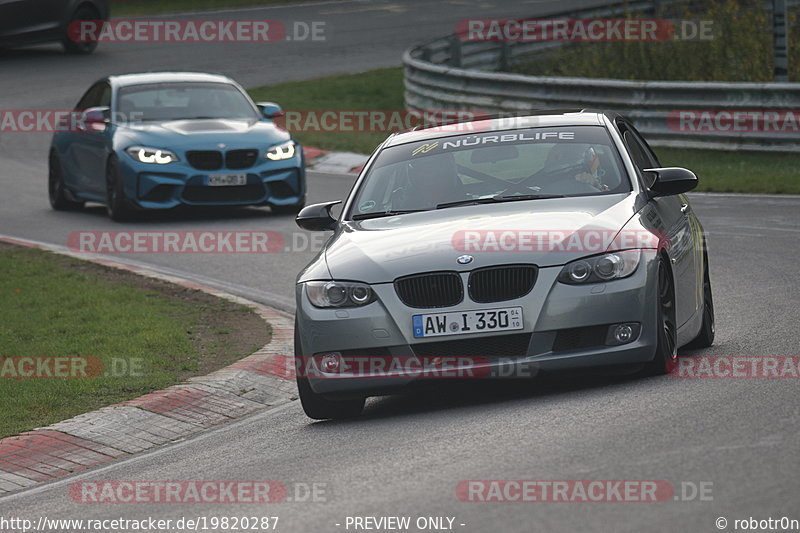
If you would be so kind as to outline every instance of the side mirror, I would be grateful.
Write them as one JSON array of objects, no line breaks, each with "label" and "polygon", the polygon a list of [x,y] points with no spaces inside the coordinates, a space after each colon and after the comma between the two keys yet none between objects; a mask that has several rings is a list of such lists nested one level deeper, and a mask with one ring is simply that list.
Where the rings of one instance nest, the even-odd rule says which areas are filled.
[{"label": "side mirror", "polygon": [[83,111],[83,115],[81,120],[82,130],[90,132],[104,132],[110,121],[110,107],[91,107]]},{"label": "side mirror", "polygon": [[645,177],[650,179],[651,183],[648,188],[652,196],[663,196],[681,194],[689,191],[695,188],[698,183],[698,177],[691,171],[683,168],[675,167],[659,168],[645,169],[644,172]]},{"label": "side mirror", "polygon": [[273,102],[258,102],[256,105],[261,109],[262,115],[266,118],[271,119],[283,116],[284,113],[281,107],[277,104]]},{"label": "side mirror", "polygon": [[333,206],[342,202],[340,201],[332,201],[310,205],[302,209],[296,217],[295,222],[300,228],[311,231],[316,231],[333,230],[337,224],[337,219],[333,217],[330,211]]}]

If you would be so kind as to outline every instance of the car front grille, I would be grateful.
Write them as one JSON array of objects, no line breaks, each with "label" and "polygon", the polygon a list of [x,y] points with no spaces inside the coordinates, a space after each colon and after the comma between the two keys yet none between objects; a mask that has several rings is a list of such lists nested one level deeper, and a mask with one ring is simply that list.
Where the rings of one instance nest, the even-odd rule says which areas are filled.
[{"label": "car front grille", "polygon": [[454,272],[430,272],[432,273],[419,274],[396,279],[394,284],[397,295],[405,305],[415,308],[436,308],[452,306],[460,303],[463,299],[463,284],[458,273]]},{"label": "car front grille", "polygon": [[194,168],[201,170],[219,170],[223,164],[222,152],[211,150],[204,150],[202,151],[187,151],[186,154],[188,161]]},{"label": "car front grille", "polygon": [[475,270],[470,274],[468,285],[469,295],[472,300],[479,303],[487,303],[504,301],[519,298],[526,295],[533,289],[538,273],[537,267],[533,265],[505,265],[488,267]]},{"label": "car front grille", "polygon": [[590,348],[597,346],[604,345],[608,329],[605,324],[600,326],[594,326],[574,328],[558,330],[555,337],[552,348],[552,352],[559,352],[571,350]]},{"label": "car front grille", "polygon": [[197,186],[188,185],[184,188],[183,197],[186,201],[194,203],[217,203],[240,202],[257,202],[264,198],[265,194],[265,187],[260,183],[249,183],[242,186],[219,187]]},{"label": "car front grille", "polygon": [[244,169],[252,167],[256,162],[259,152],[255,149],[243,149],[239,150],[232,150],[227,152],[225,156],[225,163],[227,168],[232,169]]},{"label": "car front grille", "polygon": [[223,168],[223,163],[226,168],[236,170],[250,168],[256,163],[259,151],[255,149],[240,149],[238,150],[231,150],[225,153],[223,159],[223,153],[215,150],[203,150],[187,151],[186,156],[190,165],[199,170],[218,170]]},{"label": "car front grille", "polygon": [[414,352],[418,357],[481,357],[490,359],[507,358],[517,358],[526,356],[532,333],[515,333],[517,334],[496,335],[481,337],[474,337],[455,340],[438,341],[419,343],[411,345]]}]

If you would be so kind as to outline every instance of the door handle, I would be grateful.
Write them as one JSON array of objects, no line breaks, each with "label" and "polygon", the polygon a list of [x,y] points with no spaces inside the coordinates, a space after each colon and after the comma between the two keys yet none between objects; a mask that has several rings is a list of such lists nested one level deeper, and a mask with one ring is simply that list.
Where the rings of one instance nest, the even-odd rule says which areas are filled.
[{"label": "door handle", "polygon": [[688,212],[690,207],[689,208],[689,204],[682,204],[680,210],[684,214]]}]

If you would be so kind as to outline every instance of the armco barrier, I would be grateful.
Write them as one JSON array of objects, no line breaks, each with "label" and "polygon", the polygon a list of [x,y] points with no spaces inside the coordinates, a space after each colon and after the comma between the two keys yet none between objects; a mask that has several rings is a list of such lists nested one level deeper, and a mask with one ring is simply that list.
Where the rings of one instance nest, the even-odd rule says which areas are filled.
[{"label": "armco barrier", "polygon": [[[520,57],[563,45],[558,42],[481,42],[464,40],[454,34],[406,51],[403,57],[406,108],[413,110],[473,109],[498,113],[516,114],[550,108],[593,108],[617,111],[629,117],[653,145],[730,150],[800,152],[800,122],[791,122],[800,118],[800,83],[748,83],[664,81],[633,81],[610,79],[527,76],[494,71]],[[559,13],[559,17],[572,18],[612,17],[622,15],[628,9],[646,14],[654,12],[653,2],[621,2],[601,8]]]}]

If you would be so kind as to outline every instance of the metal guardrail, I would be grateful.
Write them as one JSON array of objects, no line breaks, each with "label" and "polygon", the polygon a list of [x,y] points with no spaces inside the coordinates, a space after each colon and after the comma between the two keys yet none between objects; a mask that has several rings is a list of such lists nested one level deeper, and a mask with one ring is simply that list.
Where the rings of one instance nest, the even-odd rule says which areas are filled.
[{"label": "metal guardrail", "polygon": [[[653,145],[728,150],[800,152],[800,121],[793,124],[784,121],[793,117],[800,120],[800,83],[753,83],[658,81],[633,81],[609,79],[527,76],[493,71],[507,66],[520,56],[549,50],[562,44],[555,42],[538,42],[522,43],[465,41],[454,34],[408,50],[403,57],[406,107],[411,110],[479,110],[483,112],[516,115],[549,108],[596,108],[616,111],[628,116]],[[611,17],[623,14],[626,8],[645,13],[653,13],[667,2],[660,0],[658,7],[652,2],[619,2],[604,8],[573,11],[558,15],[570,18]],[[731,131],[734,112],[760,114],[748,116],[777,120],[783,131],[741,131]],[[695,112],[693,120],[681,120],[680,112]],[[693,129],[710,123],[702,118],[711,120],[710,127],[698,132]],[[726,112],[731,114],[730,120],[715,123],[714,119],[726,119]],[[742,124],[748,124],[746,115],[739,115]]]}]

